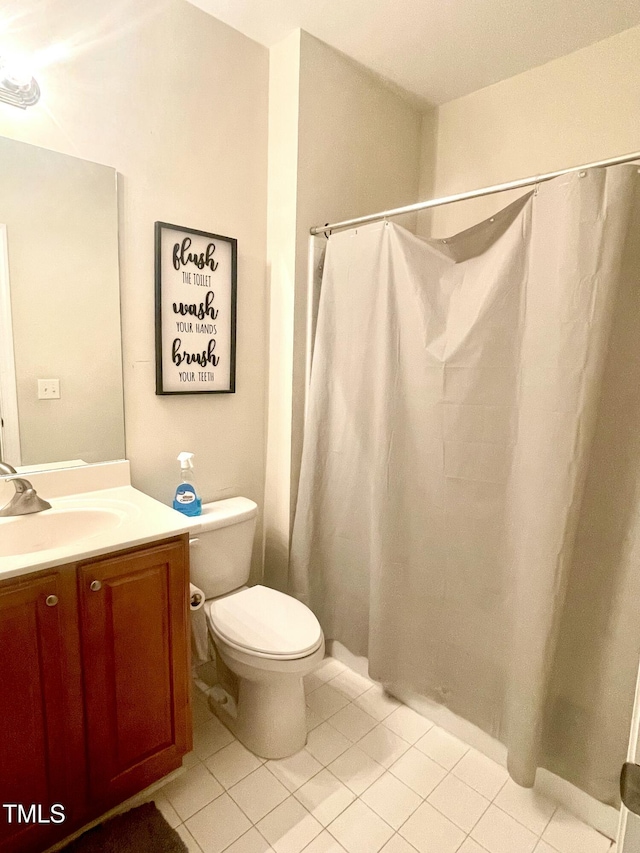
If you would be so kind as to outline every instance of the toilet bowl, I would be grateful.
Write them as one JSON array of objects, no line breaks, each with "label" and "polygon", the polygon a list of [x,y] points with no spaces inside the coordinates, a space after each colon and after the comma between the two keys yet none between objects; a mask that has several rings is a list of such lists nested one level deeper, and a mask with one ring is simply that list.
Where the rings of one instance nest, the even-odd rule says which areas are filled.
[{"label": "toilet bowl", "polygon": [[303,679],[324,657],[324,637],[316,617],[305,605],[288,595],[261,585],[247,587],[257,505],[244,498],[235,498],[203,505],[203,515],[192,520],[190,535],[191,581],[204,592],[206,621],[210,637],[216,650],[217,684],[208,692],[209,707],[248,749],[264,758],[283,758],[302,749],[306,741],[306,713]]}]

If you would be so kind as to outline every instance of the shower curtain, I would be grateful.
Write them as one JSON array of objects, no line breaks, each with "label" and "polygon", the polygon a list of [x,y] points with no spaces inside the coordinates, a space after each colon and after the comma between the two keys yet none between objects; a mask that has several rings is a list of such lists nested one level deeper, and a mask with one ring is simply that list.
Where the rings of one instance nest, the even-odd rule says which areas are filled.
[{"label": "shower curtain", "polygon": [[318,316],[301,471],[292,542],[289,589],[317,613],[327,638],[339,640],[355,654],[368,656],[370,676],[386,684],[407,687],[446,706],[507,744],[510,775],[521,785],[532,786],[537,766],[547,767],[605,802],[617,802],[617,780],[625,753],[640,646],[640,500],[640,263],[640,177],[634,165],[571,174],[541,185],[488,220],[447,240],[424,240],[387,221],[333,235],[328,242]]}]

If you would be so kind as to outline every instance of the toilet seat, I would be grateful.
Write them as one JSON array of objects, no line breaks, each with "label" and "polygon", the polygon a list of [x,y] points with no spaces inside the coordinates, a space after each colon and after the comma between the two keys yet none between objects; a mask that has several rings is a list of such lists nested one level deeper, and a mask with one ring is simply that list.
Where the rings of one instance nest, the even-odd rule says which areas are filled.
[{"label": "toilet seat", "polygon": [[263,586],[258,585],[206,603],[205,608],[210,626],[215,636],[233,649],[253,656],[281,660],[293,660],[306,657],[314,653],[323,643],[322,629],[314,614],[301,602],[283,593]]}]

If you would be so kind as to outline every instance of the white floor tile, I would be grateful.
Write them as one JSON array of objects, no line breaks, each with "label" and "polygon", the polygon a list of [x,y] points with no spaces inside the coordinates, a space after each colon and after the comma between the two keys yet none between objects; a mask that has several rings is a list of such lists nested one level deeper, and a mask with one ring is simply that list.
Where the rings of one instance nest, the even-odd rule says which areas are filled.
[{"label": "white floor tile", "polygon": [[353,746],[328,765],[328,769],[341,781],[357,795],[361,794],[384,773],[384,768],[356,746]]},{"label": "white floor tile", "polygon": [[522,788],[509,778],[507,782],[494,800],[495,804],[537,835],[541,835],[549,822],[556,808],[556,804],[543,797],[532,789]]},{"label": "white floor tile", "polygon": [[297,753],[284,759],[267,761],[267,767],[289,791],[293,792],[322,770],[322,765],[305,748]]},{"label": "white floor tile", "polygon": [[272,853],[273,849],[266,839],[261,835],[255,827],[253,827],[243,835],[229,847],[225,851],[225,853]]},{"label": "white floor tile", "polygon": [[229,731],[216,717],[196,727],[193,733],[194,751],[199,758],[203,760],[209,757],[214,753],[234,740],[234,736]]},{"label": "white floor tile", "polygon": [[323,830],[321,825],[293,796],[289,798],[263,818],[257,825],[259,831],[266,838],[277,853],[299,853]]},{"label": "white floor tile", "polygon": [[455,853],[458,849],[465,837],[465,833],[456,826],[428,803],[424,802],[414,813],[399,830],[399,834],[421,853]]},{"label": "white floor tile", "polygon": [[373,683],[368,679],[349,669],[345,669],[342,673],[331,679],[330,683],[332,687],[342,693],[350,699],[355,698],[371,688]]},{"label": "white floor tile", "polygon": [[423,801],[418,795],[390,773],[386,772],[364,792],[361,798],[371,809],[397,831],[407,819],[418,807]]},{"label": "white floor tile", "polygon": [[201,762],[196,753],[193,750],[182,757],[182,766],[187,769]]},{"label": "white floor tile", "polygon": [[346,853],[345,849],[339,843],[327,830],[323,830],[304,850],[304,853]]},{"label": "white floor tile", "polygon": [[183,822],[223,793],[223,789],[219,782],[215,779],[202,763],[191,768],[174,780],[170,782],[161,789],[161,794],[166,797],[180,817],[181,822]]},{"label": "white floor tile", "polygon": [[416,849],[398,834],[395,834],[384,846],[379,853],[416,853]]},{"label": "white floor tile", "polygon": [[296,791],[294,795],[309,812],[325,827],[352,803],[355,798],[354,793],[335,777],[332,773],[325,769],[316,775]]},{"label": "white floor tile", "polygon": [[476,842],[470,837],[467,837],[457,852],[458,853],[487,853],[487,851],[483,848]]},{"label": "white floor tile", "polygon": [[348,704],[349,700],[346,696],[333,688],[330,683],[323,684],[307,696],[306,701],[308,707],[324,720],[327,719]]},{"label": "white floor tile", "polygon": [[161,794],[158,794],[152,797],[152,799],[166,821],[174,829],[182,823],[182,819],[178,814],[167,798]]},{"label": "white floor tile", "polygon": [[508,778],[507,770],[486,756],[475,749],[470,749],[453,768],[453,774],[485,797],[491,800],[496,796]]},{"label": "white floor tile", "polygon": [[220,853],[251,828],[251,823],[229,796],[226,792],[185,822],[188,830],[205,853]]},{"label": "white floor tile", "polygon": [[390,767],[389,771],[413,790],[422,798],[426,798],[447,775],[447,771],[438,764],[418,750],[412,747],[406,752]]},{"label": "white floor tile", "polygon": [[351,746],[351,742],[329,724],[323,723],[309,732],[306,747],[307,751],[322,764],[326,765],[330,763]]},{"label": "white floor tile", "polygon": [[377,721],[351,702],[334,715],[330,717],[330,724],[353,742],[357,741],[378,725]]},{"label": "white floor tile", "polygon": [[471,833],[471,837],[475,840],[490,853],[532,853],[538,839],[536,835],[495,806],[491,804]]},{"label": "white floor tile", "polygon": [[427,733],[416,742],[415,747],[421,751],[446,769],[451,770],[468,750],[468,745],[439,727],[434,725]]},{"label": "white floor tile", "polygon": [[320,725],[324,720],[317,712],[312,709],[307,705],[306,708],[306,722],[307,732],[309,732],[314,728]]},{"label": "white floor tile", "polygon": [[388,768],[409,748],[409,744],[388,729],[384,725],[380,724],[358,742],[358,747],[380,764]]},{"label": "white floor tile", "polygon": [[554,813],[541,838],[561,853],[608,853],[611,844],[610,840],[562,809],[559,809]]},{"label": "white floor tile", "polygon": [[435,789],[428,798],[428,802],[437,809],[465,832],[469,833],[489,806],[491,802],[455,776],[449,774]]},{"label": "white floor tile", "polygon": [[205,696],[194,690],[194,750],[182,760],[187,772],[163,788],[153,799],[169,824],[176,828],[190,853],[406,853],[615,853],[615,845],[595,830],[538,795],[511,782],[504,768],[404,705],[335,659],[328,658],[306,679],[308,746],[288,759],[266,762],[247,751],[208,709]]},{"label": "white floor tile", "polygon": [[433,727],[433,723],[407,706],[402,705],[384,719],[383,724],[406,741],[413,744],[429,730]]},{"label": "white floor tile", "polygon": [[392,828],[380,818],[360,800],[356,800],[352,805],[330,824],[329,831],[342,845],[348,853],[377,853],[391,837],[393,833]]},{"label": "white floor tile", "polygon": [[202,853],[202,850],[184,824],[182,824],[174,828],[186,846],[189,853]]},{"label": "white floor tile", "polygon": [[379,685],[375,685],[363,693],[353,700],[355,704],[367,713],[379,721],[384,720],[391,713],[401,705],[399,701],[385,692],[383,688]]},{"label": "white floor tile", "polygon": [[288,791],[265,766],[261,766],[235,785],[229,789],[228,793],[253,823],[257,822],[289,796]]},{"label": "white floor tile", "polygon": [[208,759],[204,763],[207,768],[222,785],[227,790],[262,765],[263,761],[248,750],[238,741],[234,741],[215,753]]}]

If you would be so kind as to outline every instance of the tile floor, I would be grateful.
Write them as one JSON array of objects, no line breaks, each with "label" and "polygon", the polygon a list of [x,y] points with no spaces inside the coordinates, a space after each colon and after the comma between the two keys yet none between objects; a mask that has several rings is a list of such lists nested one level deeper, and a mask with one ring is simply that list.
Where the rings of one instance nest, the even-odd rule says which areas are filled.
[{"label": "tile floor", "polygon": [[309,737],[305,749],[288,759],[267,762],[249,753],[209,711],[204,695],[196,688],[194,704],[194,750],[185,759],[186,772],[153,797],[167,820],[178,832],[193,853],[417,853],[615,853],[611,841],[560,808],[511,782],[503,768],[386,694],[379,687],[329,657],[306,680]]}]

